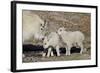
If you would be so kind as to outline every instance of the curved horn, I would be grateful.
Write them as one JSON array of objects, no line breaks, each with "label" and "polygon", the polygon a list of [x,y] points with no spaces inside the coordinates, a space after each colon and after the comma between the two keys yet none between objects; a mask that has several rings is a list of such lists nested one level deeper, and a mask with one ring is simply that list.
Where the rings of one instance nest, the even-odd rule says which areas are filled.
[{"label": "curved horn", "polygon": [[46,18],[44,21],[44,27],[46,23]]}]

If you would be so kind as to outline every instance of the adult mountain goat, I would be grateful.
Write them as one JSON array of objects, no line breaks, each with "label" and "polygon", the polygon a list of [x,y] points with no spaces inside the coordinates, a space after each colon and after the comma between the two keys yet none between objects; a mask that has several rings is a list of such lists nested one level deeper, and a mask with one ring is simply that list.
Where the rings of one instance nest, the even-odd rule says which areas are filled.
[{"label": "adult mountain goat", "polygon": [[25,41],[29,40],[29,39],[34,37],[34,39],[42,40],[40,39],[44,38],[44,33],[43,32],[45,31],[46,25],[46,21],[44,21],[37,15],[29,11],[23,11],[23,43],[25,43]]},{"label": "adult mountain goat", "polygon": [[79,31],[72,31],[74,32],[70,31],[65,31],[65,29],[66,28],[63,27],[59,28],[57,32],[58,32],[58,33],[61,37],[63,41],[66,45],[66,55],[70,55],[70,51],[72,46],[74,45],[72,44],[76,45],[81,48],[80,54],[82,54],[83,50],[83,44],[84,38],[85,38],[83,33]]}]

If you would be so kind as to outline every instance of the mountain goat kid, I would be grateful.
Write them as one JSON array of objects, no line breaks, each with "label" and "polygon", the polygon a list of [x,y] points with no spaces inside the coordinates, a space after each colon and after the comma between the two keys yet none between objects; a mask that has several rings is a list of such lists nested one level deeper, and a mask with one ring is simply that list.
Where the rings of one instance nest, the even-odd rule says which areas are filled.
[{"label": "mountain goat kid", "polygon": [[71,48],[73,45],[74,43],[74,45],[77,44],[77,46],[81,48],[80,54],[82,54],[83,50],[83,42],[84,38],[85,38],[83,33],[79,31],[73,31],[75,32],[69,31],[65,31],[65,29],[66,28],[63,27],[59,28],[57,32],[58,32],[58,33],[61,37],[63,41],[66,45],[66,55],[70,55],[70,52]]},{"label": "mountain goat kid", "polygon": [[[43,45],[44,49],[47,49],[48,50],[47,57],[51,56],[50,55],[50,53],[52,57],[53,56],[52,47],[56,49],[57,55],[58,56],[60,56],[59,49],[59,36],[56,32],[52,32],[47,36],[45,37],[43,41]],[[43,53],[43,58],[46,54],[47,53]]]}]

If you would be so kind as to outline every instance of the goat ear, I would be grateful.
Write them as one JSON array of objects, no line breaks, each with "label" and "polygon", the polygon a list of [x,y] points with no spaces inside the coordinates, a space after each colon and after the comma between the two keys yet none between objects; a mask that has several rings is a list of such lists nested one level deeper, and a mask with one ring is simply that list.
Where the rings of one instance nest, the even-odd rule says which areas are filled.
[{"label": "goat ear", "polygon": [[44,21],[44,26],[48,25],[47,24],[46,18]]}]

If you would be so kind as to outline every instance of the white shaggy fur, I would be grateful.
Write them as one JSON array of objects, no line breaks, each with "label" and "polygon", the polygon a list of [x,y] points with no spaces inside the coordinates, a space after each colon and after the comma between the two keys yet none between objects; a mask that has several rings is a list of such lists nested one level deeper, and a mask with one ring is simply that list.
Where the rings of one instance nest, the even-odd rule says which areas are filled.
[{"label": "white shaggy fur", "polygon": [[70,55],[70,50],[73,45],[74,43],[74,45],[77,44],[79,48],[80,46],[81,49],[80,54],[82,54],[83,50],[83,42],[84,38],[85,38],[83,33],[79,31],[73,31],[75,32],[69,31],[65,31],[65,28],[63,27],[61,28],[59,28],[57,32],[58,32],[58,33],[61,37],[63,41],[66,45],[66,55]]},{"label": "white shaggy fur", "polygon": [[40,39],[39,40],[43,38],[44,38],[44,34],[42,33],[46,27],[45,24],[45,23],[39,16],[35,14],[30,12],[31,11],[23,11],[23,43],[27,40],[28,40],[33,37],[36,39]]},{"label": "white shaggy fur", "polygon": [[[59,35],[55,32],[51,32],[49,35],[44,38],[43,45],[44,49],[48,48],[46,49],[48,50],[47,57],[51,56],[50,55],[50,53],[52,57],[53,56],[53,52],[51,50],[53,49],[49,46],[51,46],[55,48],[57,52],[57,56],[60,56],[59,49]],[[43,53],[43,56],[47,55],[45,54],[47,53]]]}]

